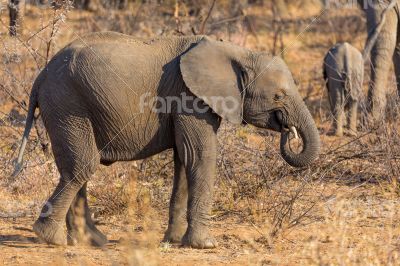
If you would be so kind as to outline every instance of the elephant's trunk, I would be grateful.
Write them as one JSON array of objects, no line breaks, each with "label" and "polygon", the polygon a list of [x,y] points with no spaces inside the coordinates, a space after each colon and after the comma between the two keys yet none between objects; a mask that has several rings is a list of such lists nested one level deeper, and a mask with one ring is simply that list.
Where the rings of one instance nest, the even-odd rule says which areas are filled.
[{"label": "elephant's trunk", "polygon": [[[289,141],[289,130],[283,130],[281,134],[281,139],[280,146],[281,154],[284,160],[290,165],[294,167],[302,167],[310,164],[313,160],[317,158],[319,153],[320,147],[320,139],[318,130],[311,115],[308,110],[304,103],[301,103],[302,107],[298,109],[299,111],[289,126],[291,127],[295,127],[303,143],[302,151],[298,153],[292,151]],[[293,128],[291,131],[293,132]]]}]

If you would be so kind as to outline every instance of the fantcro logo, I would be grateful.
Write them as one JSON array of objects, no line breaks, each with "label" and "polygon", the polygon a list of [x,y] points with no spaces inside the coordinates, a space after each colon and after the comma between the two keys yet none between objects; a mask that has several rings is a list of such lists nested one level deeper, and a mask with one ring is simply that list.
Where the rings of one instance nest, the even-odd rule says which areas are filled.
[{"label": "fantcro logo", "polygon": [[236,112],[241,106],[239,101],[234,96],[205,96],[197,97],[193,95],[189,95],[184,92],[177,96],[157,96],[153,95],[149,92],[148,92],[141,95],[139,105],[140,112],[143,113],[151,109],[152,112],[159,113],[189,113],[187,114],[196,113],[206,113],[210,108],[215,111],[218,110],[218,113],[223,114],[228,114]]},{"label": "fantcro logo", "polygon": [[333,8],[338,9],[343,9],[358,8],[367,9],[371,8],[375,9],[379,8],[380,9],[384,9],[389,6],[391,0],[324,0],[324,8],[327,9]]}]

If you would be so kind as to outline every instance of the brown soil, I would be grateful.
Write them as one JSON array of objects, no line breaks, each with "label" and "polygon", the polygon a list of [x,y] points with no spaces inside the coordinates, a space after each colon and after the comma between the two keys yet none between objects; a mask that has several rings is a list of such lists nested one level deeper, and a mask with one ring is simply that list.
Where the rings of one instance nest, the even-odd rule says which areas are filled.
[{"label": "brown soil", "polygon": [[[108,265],[126,264],[135,265],[295,265],[333,263],[331,264],[371,262],[378,264],[386,264],[396,258],[400,233],[398,224],[396,229],[387,221],[399,221],[400,200],[385,198],[373,187],[366,185],[355,187],[339,187],[331,185],[327,187],[336,192],[335,196],[319,207],[321,220],[308,225],[300,225],[287,231],[277,238],[272,239],[265,233],[264,229],[228,213],[214,217],[212,225],[212,233],[218,239],[219,247],[213,250],[198,250],[161,243],[167,215],[166,210],[160,210],[162,215],[153,213],[150,226],[143,221],[129,222],[127,217],[117,216],[110,218],[99,217],[99,228],[108,236],[109,244],[102,248],[94,248],[86,246],[76,246],[56,247],[41,243],[31,230],[31,225],[36,217],[30,216],[19,218],[0,219],[0,238],[1,262],[6,265],[26,264],[43,265],[47,264]],[[383,254],[388,254],[393,257],[379,257]]]}]

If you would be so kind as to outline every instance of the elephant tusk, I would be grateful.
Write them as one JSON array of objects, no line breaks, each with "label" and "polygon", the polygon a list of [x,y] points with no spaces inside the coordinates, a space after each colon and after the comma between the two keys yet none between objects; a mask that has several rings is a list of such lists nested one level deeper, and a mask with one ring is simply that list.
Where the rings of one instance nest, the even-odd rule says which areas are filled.
[{"label": "elephant tusk", "polygon": [[293,126],[292,126],[288,129],[290,129],[290,133],[291,131],[294,135],[295,139],[298,139],[299,138],[296,128]]}]

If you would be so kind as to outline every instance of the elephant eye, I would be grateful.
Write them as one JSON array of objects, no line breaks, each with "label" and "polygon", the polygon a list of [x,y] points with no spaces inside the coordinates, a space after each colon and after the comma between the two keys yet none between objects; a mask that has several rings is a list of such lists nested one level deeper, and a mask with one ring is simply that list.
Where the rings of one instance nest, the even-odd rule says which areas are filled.
[{"label": "elephant eye", "polygon": [[285,95],[282,91],[280,91],[276,93],[274,97],[275,102],[276,101],[280,101],[284,99]]}]

